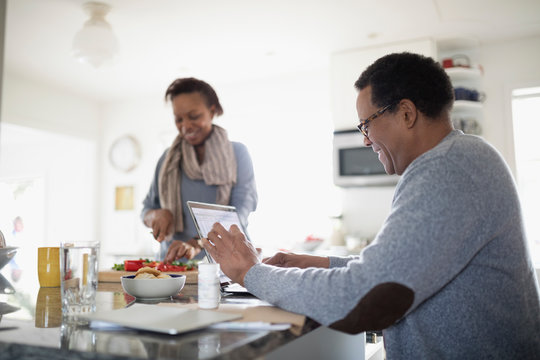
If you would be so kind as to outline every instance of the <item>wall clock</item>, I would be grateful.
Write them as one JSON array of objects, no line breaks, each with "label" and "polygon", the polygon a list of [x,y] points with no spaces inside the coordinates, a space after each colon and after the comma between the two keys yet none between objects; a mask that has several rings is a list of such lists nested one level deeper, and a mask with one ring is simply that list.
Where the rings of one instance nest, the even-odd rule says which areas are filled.
[{"label": "wall clock", "polygon": [[115,140],[111,146],[109,153],[109,159],[113,167],[119,171],[128,172],[134,169],[139,164],[141,156],[141,150],[138,142],[132,135],[124,135]]}]

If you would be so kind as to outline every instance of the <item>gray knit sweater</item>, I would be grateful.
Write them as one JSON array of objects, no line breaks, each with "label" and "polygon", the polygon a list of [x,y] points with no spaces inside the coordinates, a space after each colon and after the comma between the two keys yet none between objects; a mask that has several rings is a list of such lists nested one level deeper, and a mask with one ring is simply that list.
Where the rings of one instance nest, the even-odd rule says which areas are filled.
[{"label": "gray knit sweater", "polygon": [[[414,160],[405,171],[396,187],[391,212],[373,242],[358,255],[344,258],[330,257],[330,269],[281,268],[260,264],[251,268],[245,278],[245,285],[253,294],[282,308],[306,315],[325,325],[329,325],[345,317],[374,286],[388,282],[402,284],[414,291],[414,302],[403,317],[384,331],[387,359],[527,359],[540,358],[540,302],[538,286],[525,239],[519,201],[514,182],[508,168],[497,151],[480,138],[453,131],[434,148]],[[361,207],[368,211],[372,203]]]}]

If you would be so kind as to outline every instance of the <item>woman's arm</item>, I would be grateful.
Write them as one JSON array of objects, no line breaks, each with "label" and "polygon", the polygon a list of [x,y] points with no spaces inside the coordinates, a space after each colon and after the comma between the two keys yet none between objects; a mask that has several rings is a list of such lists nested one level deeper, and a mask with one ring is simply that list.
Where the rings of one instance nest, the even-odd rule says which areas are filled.
[{"label": "woman's arm", "polygon": [[245,228],[247,225],[247,220],[250,212],[255,211],[257,206],[258,198],[252,161],[246,146],[237,142],[233,142],[233,146],[237,162],[237,181],[231,192],[230,204],[236,207],[241,223]]},{"label": "woman's arm", "polygon": [[160,170],[168,150],[166,150],[162,155],[158,161],[156,167],[149,190],[143,202],[143,208],[141,212],[141,219],[147,227],[152,227],[151,222],[152,218],[149,212],[154,209],[160,209],[161,205],[159,200],[158,179]]}]

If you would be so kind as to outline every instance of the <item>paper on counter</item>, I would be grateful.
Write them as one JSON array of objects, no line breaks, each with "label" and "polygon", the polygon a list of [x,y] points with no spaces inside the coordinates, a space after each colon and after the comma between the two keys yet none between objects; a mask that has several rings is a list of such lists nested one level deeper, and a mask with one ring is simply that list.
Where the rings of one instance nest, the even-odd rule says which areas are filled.
[{"label": "paper on counter", "polygon": [[234,330],[269,330],[280,331],[290,329],[292,325],[287,323],[283,324],[274,324],[266,322],[256,321],[258,322],[228,321],[214,324],[209,327],[213,329]]},{"label": "paper on counter", "polygon": [[183,308],[168,309],[162,306],[141,304],[133,304],[132,306],[121,309],[104,311],[86,314],[83,317],[89,320],[111,323],[125,327],[142,330],[164,333],[173,335],[188,331],[204,328],[215,323],[239,319],[243,316],[237,313],[219,312],[204,310]]},{"label": "paper on counter", "polygon": [[[240,314],[242,318],[237,322],[259,322],[275,324],[291,324],[291,332],[296,335],[300,334],[305,322],[306,318],[305,316],[287,311],[271,305],[262,305],[252,306],[244,304],[220,304],[218,309],[211,310],[215,312],[231,313]],[[187,309],[195,309],[199,307],[196,303],[187,304],[173,303],[161,303],[157,306],[170,307],[177,307]]]}]

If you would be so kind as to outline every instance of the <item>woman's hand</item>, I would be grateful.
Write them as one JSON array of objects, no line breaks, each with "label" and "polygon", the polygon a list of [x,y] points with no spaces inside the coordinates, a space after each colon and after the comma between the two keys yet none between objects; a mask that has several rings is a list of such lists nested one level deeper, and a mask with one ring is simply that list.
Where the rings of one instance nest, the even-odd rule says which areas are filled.
[{"label": "woman's hand", "polygon": [[273,257],[263,259],[263,263],[280,267],[291,267],[306,268],[310,267],[329,268],[329,258],[325,257],[308,255],[303,255],[291,253],[279,252],[272,256]]},{"label": "woman's hand", "polygon": [[196,240],[193,239],[188,242],[178,240],[172,241],[171,245],[170,245],[164,260],[165,264],[169,263],[173,261],[184,257],[188,259],[192,259],[203,250],[196,244]]},{"label": "woman's hand", "polygon": [[202,239],[204,247],[208,252],[220,266],[221,270],[234,281],[244,286],[244,278],[246,274],[252,266],[260,262],[258,258],[258,252],[248,240],[236,225],[231,225],[229,232],[220,224],[216,222],[208,234],[208,238]]},{"label": "woman's hand", "polygon": [[167,238],[172,234],[173,220],[173,216],[170,210],[164,209],[155,209],[147,212],[144,221],[146,225],[152,228],[153,235],[155,239],[159,242],[169,239]]}]

